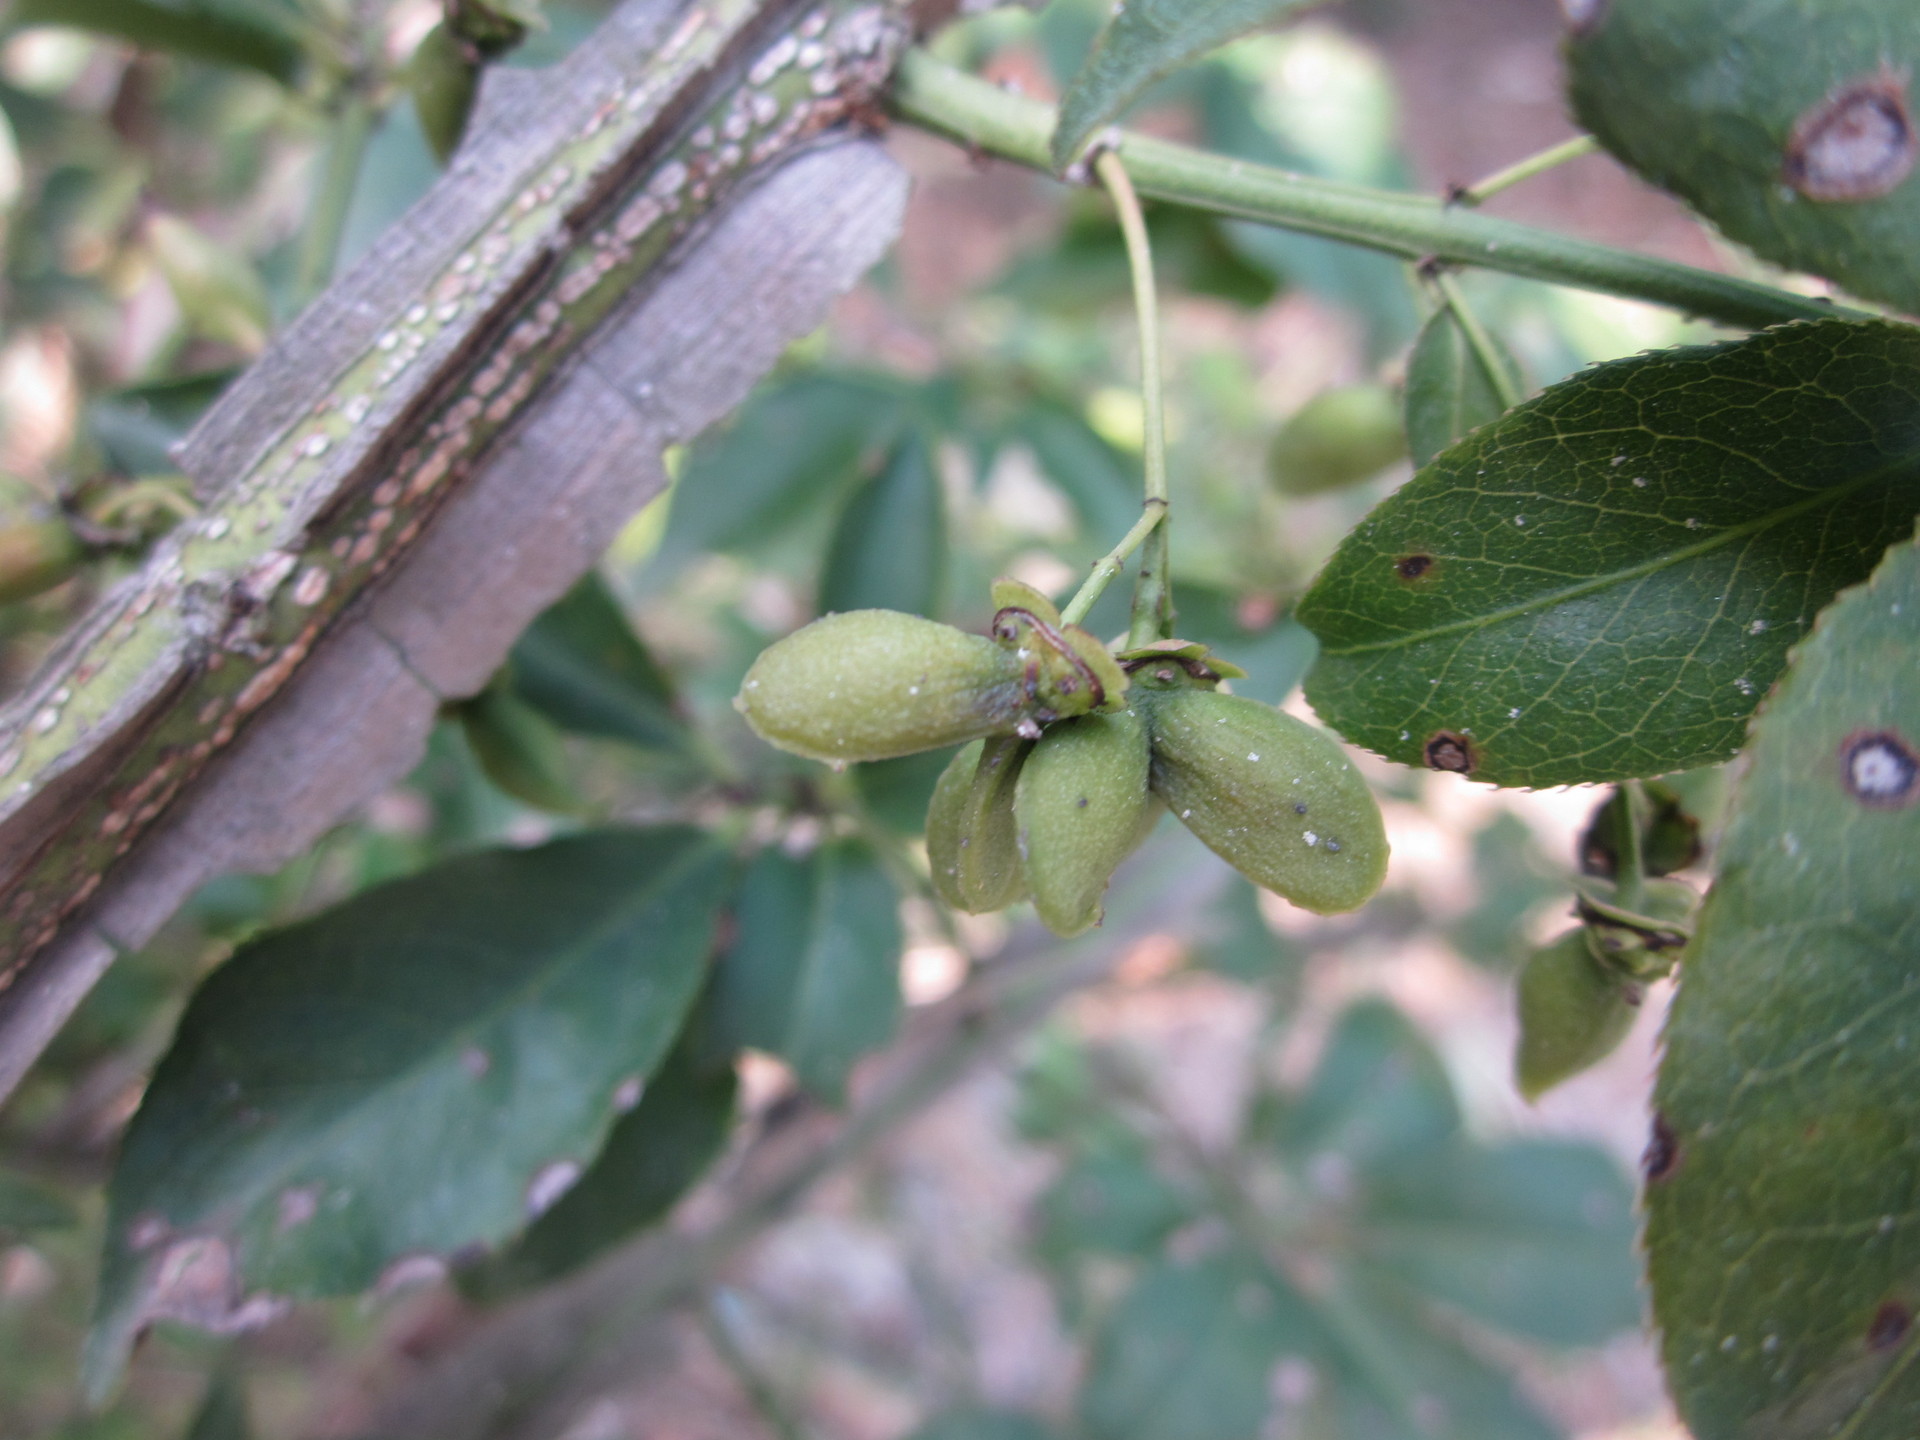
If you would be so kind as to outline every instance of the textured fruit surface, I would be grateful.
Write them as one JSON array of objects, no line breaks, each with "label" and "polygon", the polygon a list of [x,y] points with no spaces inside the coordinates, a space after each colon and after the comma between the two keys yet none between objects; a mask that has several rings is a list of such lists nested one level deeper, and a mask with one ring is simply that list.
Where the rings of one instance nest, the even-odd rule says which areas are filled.
[{"label": "textured fruit surface", "polygon": [[1152,786],[1195,835],[1254,882],[1315,913],[1334,914],[1358,908],[1378,889],[1385,876],[1388,847],[1378,807],[1365,783],[1335,741],[1301,721],[1249,699],[1201,689],[1139,689],[1134,702],[1147,713],[1152,741]]},{"label": "textured fruit surface", "polygon": [[1518,992],[1520,1034],[1515,1060],[1515,1084],[1529,1101],[1607,1057],[1627,1035],[1638,1012],[1640,990],[1634,982],[1608,972],[1593,956],[1584,930],[1577,927],[1534,953],[1521,973]]},{"label": "textured fruit surface", "polygon": [[1144,837],[1151,818],[1149,746],[1144,718],[1130,710],[1108,715],[1090,715],[1051,726],[1029,755],[1018,779],[1015,804],[1020,847],[1028,888],[1041,919],[1059,935],[1079,934],[1101,920],[1103,896],[1112,873]]},{"label": "textured fruit surface", "polygon": [[774,746],[811,758],[840,762],[884,759],[1013,731],[1030,709],[1024,667],[1015,653],[984,637],[897,611],[865,610],[826,616],[765,649],[749,670],[734,704],[756,732]]},{"label": "textured fruit surface", "polygon": [[1014,804],[1016,782],[1033,742],[1002,736],[966,745],[952,760],[936,785],[927,813],[926,838],[934,888],[948,905],[969,913],[990,913],[1025,898],[1026,890],[1019,855]]}]

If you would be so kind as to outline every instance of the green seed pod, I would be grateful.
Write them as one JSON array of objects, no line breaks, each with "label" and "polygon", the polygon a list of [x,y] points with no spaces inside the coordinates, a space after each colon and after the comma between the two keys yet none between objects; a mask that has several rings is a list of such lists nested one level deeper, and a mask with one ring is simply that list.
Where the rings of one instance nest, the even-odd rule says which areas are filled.
[{"label": "green seed pod", "polygon": [[1400,403],[1392,391],[1379,384],[1360,384],[1326,391],[1308,402],[1288,420],[1276,436],[1269,453],[1269,473],[1276,488],[1288,495],[1308,496],[1363,482],[1408,454]]},{"label": "green seed pod", "polygon": [[60,583],[74,574],[86,557],[86,548],[66,524],[58,520],[28,521],[0,527],[0,603],[9,603],[36,595]]},{"label": "green seed pod", "polygon": [[1515,1059],[1516,1088],[1531,1102],[1567,1079],[1599,1063],[1619,1045],[1633,1025],[1642,997],[1641,985],[1609,969],[1594,958],[1584,929],[1573,929],[1534,953],[1521,973],[1518,990],[1520,1033]]},{"label": "green seed pod", "polygon": [[436,158],[444,165],[459,146],[477,89],[480,61],[473,47],[454,34],[445,21],[429,31],[420,42],[406,67],[405,79],[420,125]]},{"label": "green seed pod", "polygon": [[1098,639],[1079,626],[1066,624],[1050,599],[1019,581],[1001,579],[991,587],[996,612],[990,632],[995,640],[1016,654],[1026,669],[1037,718],[1043,721],[1123,708],[1128,679],[1118,662]]},{"label": "green seed pod", "polygon": [[1114,714],[1084,716],[1051,726],[1035,746],[1019,776],[1015,803],[1022,860],[1029,890],[1041,919],[1057,934],[1071,937],[1100,922],[1103,896],[1115,867],[1142,841],[1153,817],[1149,787],[1150,753],[1145,721],[1128,709]]},{"label": "green seed pod", "polygon": [[1317,914],[1337,914],[1356,909],[1376,892],[1385,877],[1388,847],[1378,806],[1367,786],[1335,741],[1301,721],[1250,699],[1180,685],[1162,690],[1150,684],[1136,686],[1134,704],[1148,716],[1152,745],[1152,785],[1173,812],[1202,841],[1256,883]]},{"label": "green seed pod", "polygon": [[937,784],[927,812],[926,840],[933,882],[938,893],[952,908],[975,914],[997,911],[1027,896],[1018,847],[1014,803],[1017,779],[1034,744],[1018,737],[1002,736],[969,744],[954,757]]},{"label": "green seed pod", "polygon": [[989,639],[911,615],[880,609],[829,614],[766,648],[751,667],[733,704],[762,739],[789,752],[834,763],[884,759],[1026,728],[1037,734],[1037,719],[1050,718],[1032,698],[1027,664],[1012,650]]}]

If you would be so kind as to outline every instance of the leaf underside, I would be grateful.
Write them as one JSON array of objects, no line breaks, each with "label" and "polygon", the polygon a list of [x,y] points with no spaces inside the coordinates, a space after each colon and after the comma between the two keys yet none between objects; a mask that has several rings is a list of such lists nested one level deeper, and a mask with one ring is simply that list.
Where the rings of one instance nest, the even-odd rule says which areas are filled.
[{"label": "leaf underside", "polygon": [[352,1293],[469,1245],[498,1243],[558,1198],[600,1148],[623,1100],[659,1063],[700,987],[732,861],[699,830],[670,828],[582,834],[529,851],[476,854],[367,893],[315,919],[249,943],[196,993],[127,1133],[111,1186],[107,1254],[86,1365],[90,1391],[105,1393],[140,1329],[156,1317],[230,1328],[277,1298]]},{"label": "leaf underside", "polygon": [[1871,580],[1827,611],[1757,724],[1751,760],[1720,847],[1720,876],[1704,907],[1667,1028],[1647,1191],[1649,1267],[1669,1382],[1698,1440],[1910,1439],[1920,1428],[1920,1206],[1920,1093],[1913,1084],[1920,1020],[1920,757],[1920,548],[1897,546]]},{"label": "leaf underside", "polygon": [[1829,276],[1861,295],[1920,310],[1920,255],[1911,238],[1920,227],[1920,173],[1916,173],[1913,76],[1920,67],[1920,7],[1883,0],[1825,0],[1819,4],[1757,4],[1752,0],[1613,0],[1595,8],[1599,19],[1569,46],[1572,96],[1578,120],[1630,167],[1687,200],[1731,237],[1776,263]]},{"label": "leaf underside", "polygon": [[1052,141],[1052,156],[1056,169],[1066,169],[1097,129],[1113,120],[1154,81],[1261,26],[1280,21],[1317,0],[1131,0],[1115,9],[1113,18],[1063,98],[1058,126]]},{"label": "leaf underside", "polygon": [[1726,760],[1741,746],[1749,716],[1818,612],[1840,589],[1863,580],[1887,545],[1909,534],[1920,503],[1920,331],[1878,322],[1821,321],[1777,328],[1731,344],[1666,351],[1598,366],[1558,385],[1447,451],[1381,506],[1345,541],[1296,612],[1324,647],[1306,694],[1320,715],[1350,740],[1402,763],[1459,770],[1499,785],[1542,786],[1651,776]]}]

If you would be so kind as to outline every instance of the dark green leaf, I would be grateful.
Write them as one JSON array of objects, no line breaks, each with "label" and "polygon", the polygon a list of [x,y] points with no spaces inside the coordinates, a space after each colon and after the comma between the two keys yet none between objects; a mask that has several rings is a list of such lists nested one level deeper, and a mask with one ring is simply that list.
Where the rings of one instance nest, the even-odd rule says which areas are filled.
[{"label": "dark green leaf", "polygon": [[238,1371],[230,1365],[223,1365],[210,1379],[200,1408],[184,1440],[247,1440],[252,1433],[249,1417],[245,1384]]},{"label": "dark green leaf", "polygon": [[994,1412],[969,1410],[949,1414],[933,1419],[912,1434],[909,1440],[1049,1440],[1053,1432],[1032,1417],[1009,1412]]},{"label": "dark green leaf", "polygon": [[1154,81],[1261,26],[1276,23],[1305,8],[1313,0],[1132,0],[1116,10],[1089,58],[1065,94],[1051,148],[1055,168],[1065,170],[1099,128],[1109,122]]},{"label": "dark green leaf", "polygon": [[878,608],[936,617],[942,594],[948,544],[944,498],[929,438],[916,428],[903,436],[881,470],[850,495],[825,554],[817,609],[822,613]]},{"label": "dark green leaf", "polygon": [[575,1186],[503,1253],[462,1276],[463,1288],[487,1300],[498,1299],[563,1276],[664,1217],[725,1146],[732,1123],[737,1083],[731,1064],[701,1064],[696,1045],[683,1041],[645,1084],[636,1103],[615,1124],[601,1153]]},{"label": "dark green leaf", "polygon": [[1330,1153],[1363,1170],[1443,1142],[1458,1132],[1461,1119],[1447,1074],[1427,1042],[1400,1012],[1383,1001],[1364,1001],[1347,1010],[1337,1025],[1308,1089],[1285,1115],[1277,1140],[1283,1150],[1301,1158]]},{"label": "dark green leaf", "polygon": [[1509,968],[1525,953],[1528,919],[1545,901],[1560,896],[1567,913],[1571,913],[1570,879],[1542,856],[1540,842],[1530,826],[1506,809],[1473,835],[1473,877],[1480,896],[1475,906],[1450,926],[1449,939],[1469,959],[1490,967]]},{"label": "dark green leaf", "polygon": [[895,1032],[901,1004],[898,969],[903,940],[894,888],[872,853],[857,842],[834,842],[797,861],[774,848],[763,851],[748,871],[736,902],[734,939],[718,966],[703,1014],[709,1055],[751,1046],[785,1058],[809,1091],[836,1103],[843,1095],[847,1076],[858,1057],[887,1043]]},{"label": "dark green leaf", "polygon": [[1192,1218],[1192,1208],[1185,1196],[1156,1172],[1143,1145],[1126,1143],[1105,1145],[1078,1156],[1039,1201],[1040,1249],[1057,1260],[1085,1251],[1149,1257],[1172,1230]]},{"label": "dark green leaf", "polygon": [[1667,1373],[1684,1417],[1700,1440],[1845,1436],[1852,1440],[1906,1440],[1920,1430],[1920,1327],[1920,1223],[1915,1223],[1913,1155],[1920,1152],[1920,1091],[1913,1085],[1920,1021],[1915,898],[1920,887],[1920,548],[1896,546],[1871,580],[1826,611],[1756,726],[1751,768],[1738,785],[1719,856],[1720,876],[1702,911],[1667,1030],[1647,1179],[1649,1266]]},{"label": "dark green leaf", "polygon": [[35,1231],[70,1228],[77,1219],[73,1206],[56,1191],[40,1183],[14,1174],[0,1172],[0,1237],[23,1236]]},{"label": "dark green leaf", "polygon": [[1546,392],[1454,447],[1378,508],[1340,548],[1297,612],[1324,646],[1306,691],[1318,714],[1351,740],[1403,763],[1460,771],[1497,784],[1539,786],[1641,777],[1727,759],[1742,743],[1747,718],[1820,608],[1838,589],[1864,578],[1885,546],[1910,532],[1920,496],[1920,335],[1909,326],[1828,321],[1781,327],[1729,345],[1668,351],[1596,367]]},{"label": "dark green leaf", "polygon": [[1070,408],[1048,401],[1037,401],[1021,413],[1014,424],[1013,435],[1031,448],[1042,474],[1066,496],[1081,519],[1083,530],[1103,547],[1117,542],[1139,518],[1141,511],[1142,479],[1138,460],[1115,449]]},{"label": "dark green leaf", "polygon": [[1456,1143],[1377,1171],[1369,1183],[1357,1227],[1359,1251],[1396,1280],[1508,1332],[1561,1345],[1597,1344],[1640,1321],[1632,1191],[1612,1159],[1591,1146],[1552,1141],[1529,1141],[1488,1149]]},{"label": "dark green leaf", "polygon": [[1441,453],[1483,425],[1498,419],[1506,408],[1501,399],[1502,388],[1519,395],[1524,389],[1517,364],[1493,336],[1494,359],[1504,374],[1494,376],[1450,307],[1441,307],[1423,327],[1409,361],[1404,399],[1406,437],[1415,468],[1422,468]]},{"label": "dark green leaf", "polygon": [[410,1272],[466,1245],[497,1243],[554,1202],[594,1155],[617,1117],[619,1097],[660,1062],[699,987],[731,865],[726,852],[698,830],[675,828],[587,833],[529,851],[480,853],[369,892],[317,918],[246,944],[195,995],[128,1131],[111,1185],[107,1253],[85,1374],[96,1397],[111,1387],[139,1330],[169,1314],[218,1326],[270,1314],[280,1297],[349,1293]]},{"label": "dark green leaf", "polygon": [[736,550],[784,529],[811,507],[825,505],[847,494],[889,444],[902,420],[900,391],[883,381],[828,373],[802,375],[773,385],[755,397],[728,428],[704,438],[691,449],[672,496],[672,508],[656,566],[676,564],[703,552]]},{"label": "dark green leaf", "polygon": [[1096,1338],[1088,1376],[1079,1401],[1081,1426],[1089,1440],[1259,1440],[1271,1405],[1269,1375],[1283,1355],[1312,1350],[1319,1341],[1318,1331],[1298,1297],[1275,1282],[1257,1257],[1237,1252],[1189,1266],[1161,1265],[1144,1272]]},{"label": "dark green leaf", "polygon": [[63,25],[116,36],[143,47],[216,63],[255,69],[284,84],[293,85],[306,65],[302,40],[305,23],[294,8],[277,0],[68,0],[18,0],[10,18],[14,25]]},{"label": "dark green leaf", "polygon": [[133,476],[175,473],[179,469],[170,451],[235,374],[230,370],[218,370],[109,392],[87,402],[84,422],[89,436],[104,450],[109,466]]},{"label": "dark green leaf", "polygon": [[640,640],[604,581],[594,572],[539,617],[515,645],[510,663],[515,690],[553,722],[574,733],[620,739],[647,749],[681,749],[687,744],[688,734],[676,710],[672,684]]},{"label": "dark green leaf", "polygon": [[1920,8],[1884,0],[1825,0],[1820,5],[1754,4],[1747,0],[1613,0],[1599,6],[1570,47],[1573,99],[1578,119],[1627,164],[1688,200],[1730,236],[1777,263],[1830,276],[1857,292],[1911,310],[1920,308],[1920,257],[1911,240],[1920,222],[1920,178],[1915,177],[1914,71],[1920,66]]},{"label": "dark green leaf", "polygon": [[488,778],[503,791],[531,806],[561,814],[578,813],[583,805],[568,776],[562,735],[549,719],[515,694],[499,676],[488,688],[455,708],[470,748]]}]

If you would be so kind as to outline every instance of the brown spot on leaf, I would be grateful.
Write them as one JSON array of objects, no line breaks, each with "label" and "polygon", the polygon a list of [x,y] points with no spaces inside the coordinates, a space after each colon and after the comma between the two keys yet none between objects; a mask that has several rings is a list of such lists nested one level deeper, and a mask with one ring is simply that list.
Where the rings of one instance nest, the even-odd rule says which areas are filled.
[{"label": "brown spot on leaf", "polygon": [[1436,733],[1427,740],[1423,751],[1426,764],[1435,770],[1464,774],[1470,774],[1478,762],[1471,740],[1463,734],[1443,730]]},{"label": "brown spot on leaf", "polygon": [[1678,1140],[1664,1116],[1655,1113],[1650,1138],[1642,1159],[1644,1177],[1648,1183],[1658,1183],[1670,1177],[1677,1168],[1681,1157]]},{"label": "brown spot on leaf", "polygon": [[1882,1304],[1876,1312],[1868,1329],[1867,1340],[1869,1348],[1877,1352],[1891,1351],[1901,1345],[1911,1330],[1913,1317],[1910,1309],[1899,1301],[1889,1300]]},{"label": "brown spot on leaf", "polygon": [[1434,567],[1436,563],[1435,558],[1429,553],[1412,553],[1398,558],[1394,563],[1395,572],[1401,580],[1409,582],[1415,581],[1427,575]]},{"label": "brown spot on leaf", "polygon": [[1840,746],[1842,783],[1850,795],[1870,808],[1902,808],[1920,797],[1920,755],[1899,733],[1884,730],[1854,732]]},{"label": "brown spot on leaf", "polygon": [[1810,199],[1823,202],[1866,201],[1887,195],[1909,176],[1920,150],[1907,97],[1907,77],[1885,70],[1842,86],[1799,118],[1788,141],[1783,173],[1788,183]]}]

